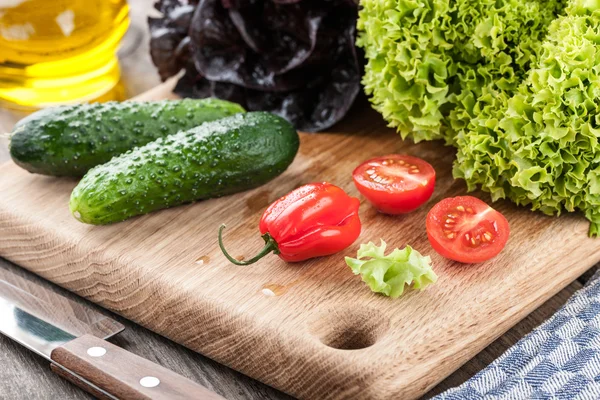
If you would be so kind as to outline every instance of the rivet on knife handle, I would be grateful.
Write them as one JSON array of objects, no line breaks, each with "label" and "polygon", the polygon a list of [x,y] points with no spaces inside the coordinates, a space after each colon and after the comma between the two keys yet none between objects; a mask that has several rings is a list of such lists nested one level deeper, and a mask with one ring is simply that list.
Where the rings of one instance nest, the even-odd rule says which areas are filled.
[{"label": "rivet on knife handle", "polygon": [[224,400],[221,396],[194,382],[150,361],[128,352],[106,341],[90,335],[84,335],[54,349],[51,354],[52,360],[68,370],[90,382],[110,394],[120,399],[186,400],[191,399]]}]

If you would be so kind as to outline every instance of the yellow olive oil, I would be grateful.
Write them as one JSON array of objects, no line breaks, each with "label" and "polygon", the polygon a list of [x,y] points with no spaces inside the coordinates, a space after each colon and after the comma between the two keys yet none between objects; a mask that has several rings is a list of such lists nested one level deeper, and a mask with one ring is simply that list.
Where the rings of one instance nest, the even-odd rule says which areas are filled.
[{"label": "yellow olive oil", "polygon": [[0,106],[19,108],[36,108],[92,100],[111,100],[123,93],[118,86],[120,74],[116,53],[120,41],[129,26],[128,6],[125,0],[0,0]]}]

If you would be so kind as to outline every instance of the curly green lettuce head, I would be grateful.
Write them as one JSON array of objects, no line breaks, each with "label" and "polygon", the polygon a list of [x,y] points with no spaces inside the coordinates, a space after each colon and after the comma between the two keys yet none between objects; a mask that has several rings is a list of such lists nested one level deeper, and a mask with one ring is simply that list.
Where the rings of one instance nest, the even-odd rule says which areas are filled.
[{"label": "curly green lettuce head", "polygon": [[[454,143],[455,130],[464,127],[473,115],[499,92],[516,89],[526,74],[530,64],[536,60],[541,43],[550,23],[564,6],[565,0],[362,0],[358,23],[359,35],[356,44],[365,50],[367,61],[363,83],[375,109],[379,111],[392,127],[396,127],[403,138],[410,137],[415,140],[445,139],[447,143]],[[478,104],[482,97],[485,104]]]},{"label": "curly green lettuce head", "polygon": [[395,249],[389,254],[385,256],[386,243],[381,239],[381,245],[377,246],[371,242],[361,245],[357,253],[357,258],[346,257],[345,261],[356,275],[360,274],[363,280],[373,292],[381,293],[392,298],[397,298],[403,294],[406,286],[411,286],[415,289],[422,289],[437,281],[437,277],[432,269],[430,257],[422,255],[411,247],[407,245],[403,250]]},{"label": "curly green lettuce head", "polygon": [[563,211],[582,211],[591,222],[590,235],[597,235],[600,230],[600,42],[600,0],[363,0],[358,25],[360,32],[357,45],[364,47],[368,61],[363,82],[374,106],[404,137],[411,136],[415,141],[442,138],[458,148],[454,177],[465,179],[470,190],[480,187],[491,194],[493,199],[506,198],[548,214],[559,214]]},{"label": "curly green lettuce head", "polygon": [[558,214],[562,211],[582,211],[591,222],[590,235],[597,236],[600,222],[600,105],[600,2],[596,0],[578,0],[570,3],[563,16],[553,21],[542,47],[538,61],[531,68],[527,77],[518,89],[494,108],[477,114],[457,136],[458,154],[454,169],[455,176],[465,179],[470,189],[480,187],[491,193],[493,199],[508,198],[517,203],[548,214]]}]

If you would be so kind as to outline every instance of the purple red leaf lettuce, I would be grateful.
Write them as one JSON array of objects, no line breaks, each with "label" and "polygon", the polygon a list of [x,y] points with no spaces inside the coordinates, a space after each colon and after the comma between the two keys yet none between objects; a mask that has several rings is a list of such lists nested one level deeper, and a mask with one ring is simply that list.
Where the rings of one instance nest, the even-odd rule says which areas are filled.
[{"label": "purple red leaf lettuce", "polygon": [[362,56],[358,54],[354,44],[356,36],[355,27],[358,9],[356,0],[160,0],[154,5],[162,14],[162,18],[150,18],[151,42],[151,56],[163,80],[185,70],[175,89],[176,93],[185,97],[216,97],[237,102],[250,111],[261,110],[273,112],[291,121],[299,130],[316,131],[326,129],[344,117],[359,91],[362,71]]}]

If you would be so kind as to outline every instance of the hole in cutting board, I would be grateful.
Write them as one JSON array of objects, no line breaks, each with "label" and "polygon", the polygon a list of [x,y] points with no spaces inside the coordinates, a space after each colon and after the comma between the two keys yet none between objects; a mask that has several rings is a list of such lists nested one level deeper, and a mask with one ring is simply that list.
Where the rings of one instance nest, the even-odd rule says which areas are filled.
[{"label": "hole in cutting board", "polygon": [[363,309],[359,310],[351,308],[340,309],[338,308],[330,308],[318,312],[308,323],[310,333],[321,341],[326,346],[342,350],[355,350],[367,348],[375,344],[387,331],[389,327],[389,320],[377,310],[371,309]]}]

